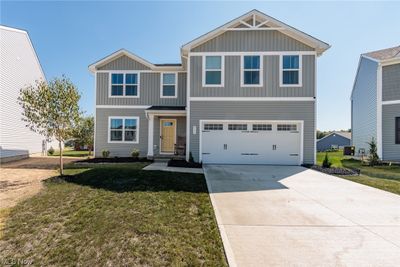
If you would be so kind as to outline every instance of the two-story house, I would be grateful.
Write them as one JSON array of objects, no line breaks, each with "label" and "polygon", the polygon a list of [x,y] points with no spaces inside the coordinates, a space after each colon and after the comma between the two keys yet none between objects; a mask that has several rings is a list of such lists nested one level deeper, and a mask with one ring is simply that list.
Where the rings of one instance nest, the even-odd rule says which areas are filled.
[{"label": "two-story house", "polygon": [[186,44],[181,47],[181,64],[153,64],[125,50],[120,50],[91,65],[89,69],[95,76],[96,85],[95,154],[99,158],[103,149],[109,150],[112,156],[129,156],[133,148],[139,148],[141,156],[152,158],[161,155],[181,153],[177,148],[183,148],[187,161],[191,156],[196,162],[242,164],[278,164],[289,165],[310,164],[315,163],[316,137],[316,79],[317,57],[329,48],[328,44],[256,10],[253,10]]},{"label": "two-story house", "polygon": [[355,151],[357,155],[368,154],[369,147],[368,143],[374,138],[377,144],[377,151],[380,158],[387,161],[400,161],[400,46],[361,54],[351,97],[352,125],[352,145],[355,146]]}]

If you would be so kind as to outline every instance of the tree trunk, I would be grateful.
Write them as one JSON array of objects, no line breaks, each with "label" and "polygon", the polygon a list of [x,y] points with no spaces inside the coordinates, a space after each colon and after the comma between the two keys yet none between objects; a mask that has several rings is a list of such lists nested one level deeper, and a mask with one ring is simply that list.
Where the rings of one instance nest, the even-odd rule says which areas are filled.
[{"label": "tree trunk", "polygon": [[62,143],[60,140],[59,143],[60,159],[59,157],[60,165],[60,175],[62,176],[64,174],[63,167],[63,156]]}]

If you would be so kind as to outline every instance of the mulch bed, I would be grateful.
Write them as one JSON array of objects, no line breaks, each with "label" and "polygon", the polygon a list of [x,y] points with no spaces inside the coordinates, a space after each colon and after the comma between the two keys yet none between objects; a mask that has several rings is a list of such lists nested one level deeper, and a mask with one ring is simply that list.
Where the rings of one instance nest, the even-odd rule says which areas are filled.
[{"label": "mulch bed", "polygon": [[75,163],[118,163],[125,163],[144,162],[151,162],[153,161],[146,158],[142,158],[124,157],[114,157],[112,158],[94,158],[76,161]]},{"label": "mulch bed", "polygon": [[305,166],[305,167],[318,171],[328,174],[333,175],[358,175],[360,174],[360,170],[355,169],[339,168],[331,167],[333,168],[325,168],[321,166],[316,165],[313,165],[309,166]]},{"label": "mulch bed", "polygon": [[173,160],[169,160],[167,165],[170,167],[176,167],[193,168],[202,168],[202,164],[201,163],[189,162],[188,162],[184,160],[179,160],[171,159]]}]

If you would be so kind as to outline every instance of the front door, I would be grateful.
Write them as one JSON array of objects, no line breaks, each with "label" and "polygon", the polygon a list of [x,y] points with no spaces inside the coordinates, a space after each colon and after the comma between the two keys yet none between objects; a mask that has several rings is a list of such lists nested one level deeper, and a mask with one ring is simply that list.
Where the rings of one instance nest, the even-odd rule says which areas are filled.
[{"label": "front door", "polygon": [[160,139],[161,149],[161,153],[172,153],[174,152],[174,148],[176,137],[176,120],[174,119],[162,119],[160,120],[161,128],[161,134]]}]

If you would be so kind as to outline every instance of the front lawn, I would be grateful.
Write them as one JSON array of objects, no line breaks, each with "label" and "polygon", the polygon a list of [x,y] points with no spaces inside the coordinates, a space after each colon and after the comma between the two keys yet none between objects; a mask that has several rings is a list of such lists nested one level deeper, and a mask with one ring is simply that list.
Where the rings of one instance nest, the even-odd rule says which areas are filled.
[{"label": "front lawn", "polygon": [[79,265],[84,266],[179,266],[184,265],[227,266],[221,241],[203,175],[140,170],[147,163],[132,163],[88,168],[66,169],[68,175],[64,178],[53,178],[45,182],[45,188],[37,195],[21,203],[11,210],[8,215],[0,245],[0,250],[4,259],[23,259],[32,260],[34,265],[73,266]]},{"label": "front lawn", "polygon": [[[360,170],[360,176],[339,176],[339,177],[356,182],[370,186],[387,191],[398,194],[400,194],[400,166],[396,165],[388,166],[389,165],[376,166],[372,167],[362,164],[361,161],[352,159],[343,155],[343,151],[336,152],[328,152],[328,156],[332,163],[332,167],[341,167]],[[322,162],[325,156],[325,152],[317,152],[317,164],[322,166]]]},{"label": "front lawn", "polygon": [[[89,155],[89,151],[79,151],[68,148],[67,148],[63,150],[63,156],[76,157],[88,157]],[[60,154],[60,152],[59,150],[55,150],[54,154],[50,156],[57,156],[57,158]]]}]

